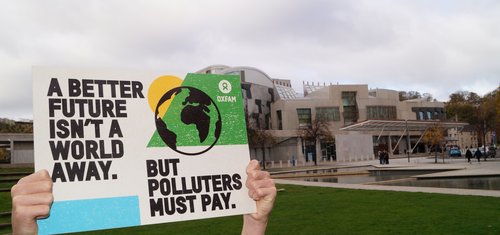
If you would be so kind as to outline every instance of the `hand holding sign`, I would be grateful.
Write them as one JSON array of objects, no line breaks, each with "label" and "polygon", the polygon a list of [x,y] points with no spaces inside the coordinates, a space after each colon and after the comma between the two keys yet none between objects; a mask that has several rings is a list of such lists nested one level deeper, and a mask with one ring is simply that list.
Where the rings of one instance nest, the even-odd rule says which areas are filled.
[{"label": "hand holding sign", "polygon": [[256,213],[244,215],[244,222],[242,234],[264,234],[267,226],[268,218],[273,208],[277,192],[273,181],[270,177],[269,173],[265,171],[261,171],[258,161],[252,160],[248,165],[246,170],[248,178],[247,177],[246,185],[249,190],[249,197],[256,201],[257,207],[257,211]]},{"label": "hand holding sign", "polygon": [[44,169],[23,178],[15,185],[13,186],[11,191],[12,201],[12,224],[13,234],[36,234],[38,230],[37,227],[36,219],[42,218],[48,216],[53,199],[52,190],[53,183],[47,171]]},{"label": "hand holding sign", "polygon": [[[12,213],[12,222],[13,234],[36,234],[38,229],[36,223],[36,219],[48,216],[53,198],[52,191],[52,181],[47,171],[43,170],[24,177],[12,188],[12,202],[13,206]],[[251,160],[247,167],[247,177],[246,185],[249,190],[249,197],[255,200],[257,204],[257,213],[244,215],[244,222],[242,234],[264,234],[267,226],[268,219],[273,207],[276,195],[276,189],[272,180],[267,172],[260,170],[259,163],[255,160]]]},{"label": "hand holding sign", "polygon": [[[246,180],[245,168],[249,160],[249,155],[244,108],[244,99],[241,92],[240,77],[236,75],[188,74],[182,79],[175,76],[160,76],[156,73],[91,69],[87,70],[64,68],[35,67],[33,71],[33,87],[42,88],[33,90],[35,170],[48,170],[54,186],[52,192],[54,197],[49,218],[38,220],[38,232],[45,234],[54,234],[86,231],[253,213],[250,218],[259,221],[266,221],[274,199],[269,197],[273,192],[264,188],[273,187],[267,174],[251,173],[252,194],[250,199],[244,186]],[[258,213],[255,199],[262,208]],[[254,165],[248,172],[258,172]]]}]

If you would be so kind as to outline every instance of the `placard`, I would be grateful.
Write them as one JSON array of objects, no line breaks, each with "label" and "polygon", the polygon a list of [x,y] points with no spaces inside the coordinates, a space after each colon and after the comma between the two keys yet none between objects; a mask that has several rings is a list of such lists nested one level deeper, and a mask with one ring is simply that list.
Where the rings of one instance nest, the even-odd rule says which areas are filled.
[{"label": "placard", "polygon": [[160,76],[150,73],[123,71],[34,67],[33,72],[34,131],[35,168],[48,170],[54,183],[54,200],[49,218],[38,221],[40,234],[75,232],[235,215],[256,212],[255,203],[247,195],[245,168],[250,159],[247,140],[244,109],[239,75],[187,74],[184,79],[174,76]]}]

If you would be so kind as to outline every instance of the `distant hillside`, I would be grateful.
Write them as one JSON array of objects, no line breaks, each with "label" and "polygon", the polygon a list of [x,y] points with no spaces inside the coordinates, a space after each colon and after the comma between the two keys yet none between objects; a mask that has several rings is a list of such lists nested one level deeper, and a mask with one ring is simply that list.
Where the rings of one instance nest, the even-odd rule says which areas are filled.
[{"label": "distant hillside", "polygon": [[0,118],[0,133],[32,133],[33,131],[33,123],[29,121],[16,121],[4,118]]}]

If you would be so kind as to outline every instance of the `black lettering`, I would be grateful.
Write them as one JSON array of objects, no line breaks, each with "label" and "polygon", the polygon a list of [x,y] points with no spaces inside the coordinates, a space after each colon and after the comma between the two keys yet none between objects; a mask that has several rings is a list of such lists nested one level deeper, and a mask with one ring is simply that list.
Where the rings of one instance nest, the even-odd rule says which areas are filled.
[{"label": "black lettering", "polygon": [[64,119],[60,119],[62,120],[58,120],[56,124],[57,128],[60,131],[57,131],[57,136],[60,138],[64,139],[69,137],[70,133],[69,129],[67,128],[69,125],[68,121]]},{"label": "black lettering", "polygon": [[201,199],[202,211],[205,212],[207,211],[207,205],[208,207],[211,203],[211,199],[210,195],[206,194],[202,194],[201,197]]},{"label": "black lettering", "polygon": [[168,215],[173,215],[175,212],[175,198],[173,197],[169,197],[171,198],[164,198],[164,205],[165,213]]},{"label": "black lettering", "polygon": [[103,120],[97,119],[91,120],[93,119],[86,119],[86,123],[85,124],[86,126],[90,125],[94,125],[95,135],[96,138],[100,138],[100,127],[103,123]]},{"label": "black lettering", "polygon": [[48,91],[47,96],[53,96],[54,93],[56,93],[58,97],[62,96],[62,92],[59,85],[58,80],[57,78],[52,78],[50,82]]},{"label": "black lettering", "polygon": [[226,174],[225,174],[220,177],[222,177],[222,181],[223,191],[232,190],[233,190],[231,186],[231,176]]},{"label": "black lettering", "polygon": [[146,160],[147,172],[147,176],[150,177],[154,177],[158,175],[158,173],[157,162],[154,160]]},{"label": "black lettering", "polygon": [[186,179],[185,177],[181,177],[181,182],[183,191],[182,194],[191,194],[192,192],[193,191],[187,188]]},{"label": "black lettering", "polygon": [[96,141],[92,140],[86,140],[85,143],[86,158],[89,159],[93,157],[94,158],[99,158],[98,151],[98,145]]},{"label": "black lettering", "polygon": [[87,107],[88,112],[91,117],[96,118],[100,116],[101,112],[101,102],[100,102],[97,100],[94,101],[96,102],[89,102],[88,105],[88,109]]},{"label": "black lettering", "polygon": [[171,178],[171,182],[172,190],[173,195],[179,195],[183,193],[183,191],[178,189],[177,188],[176,182],[175,178]]},{"label": "black lettering", "polygon": [[163,201],[160,197],[159,199],[151,199],[149,200],[150,204],[150,213],[151,217],[155,217],[156,216],[156,212],[158,212],[159,215],[162,216],[164,215],[163,208]]},{"label": "black lettering", "polygon": [[[95,163],[96,162],[89,162],[85,181],[90,181],[94,176],[95,180],[101,180],[97,167]],[[84,163],[86,162],[81,162]]]},{"label": "black lettering", "polygon": [[70,147],[70,141],[49,141],[49,143],[53,159],[57,161],[58,160],[67,160],[68,158],[69,151]]},{"label": "black lettering", "polygon": [[204,181],[205,185],[205,192],[209,192],[211,191],[210,186],[211,176],[201,176],[201,179]]},{"label": "black lettering", "polygon": [[68,79],[69,96],[71,97],[75,97],[80,95],[81,93],[80,85],[80,81],[76,79]]},{"label": "black lettering", "polygon": [[118,137],[123,137],[123,136],[119,123],[116,119],[114,119],[111,121],[111,125],[109,134],[109,138],[115,137],[114,136],[114,135],[118,135]]},{"label": "black lettering", "polygon": [[54,139],[55,137],[55,120],[51,119],[49,121],[49,134],[50,132],[49,137],[50,139]]},{"label": "black lettering", "polygon": [[189,203],[190,213],[193,213],[194,211],[194,200],[196,199],[196,195],[188,195],[190,196],[186,196],[186,198]]},{"label": "black lettering", "polygon": [[112,153],[106,153],[105,148],[104,140],[99,140],[100,152],[100,158],[109,158],[113,157]]},{"label": "black lettering", "polygon": [[154,179],[150,179],[149,178],[148,183],[149,196],[152,197],[154,196],[154,192],[159,189],[159,185],[158,180]]},{"label": "black lettering", "polygon": [[103,117],[115,117],[115,115],[113,111],[114,104],[112,100],[102,100],[102,107]]},{"label": "black lettering", "polygon": [[178,206],[176,210],[179,214],[184,214],[187,210],[187,206],[185,205],[186,199],[185,197],[181,196],[176,198],[176,205]]},{"label": "black lettering", "polygon": [[61,110],[61,99],[52,99],[52,98],[48,100],[49,102],[49,117],[53,117],[55,116],[54,114],[55,110]]},{"label": "black lettering", "polygon": [[133,94],[133,98],[138,98],[136,97],[144,98],[144,95],[142,93],[143,88],[143,84],[141,82],[137,81],[132,81],[132,88]]},{"label": "black lettering", "polygon": [[112,161],[98,161],[98,163],[102,171],[103,175],[103,179],[106,180],[109,178],[109,172]]},{"label": "black lettering", "polygon": [[65,165],[69,180],[71,182],[75,181],[75,177],[77,180],[78,181],[83,181],[86,164],[86,162],[74,162],[72,163],[66,162]]},{"label": "black lettering", "polygon": [[127,117],[126,108],[126,100],[116,100],[115,103],[116,109],[115,107],[116,113],[116,117],[120,117],[122,118]]},{"label": "black lettering", "polygon": [[233,174],[232,178],[233,180],[233,186],[235,190],[240,190],[242,187],[241,176],[238,174]]},{"label": "black lettering", "polygon": [[114,159],[115,158],[119,158],[123,157],[124,153],[124,146],[122,141],[120,140],[111,140],[112,154]]},{"label": "black lettering", "polygon": [[116,97],[116,86],[118,83],[118,81],[109,80],[108,82],[107,80],[107,84],[109,84],[111,89],[111,97],[114,98]]},{"label": "black lettering", "polygon": [[120,84],[120,97],[123,98],[131,98],[131,94],[130,93],[131,89],[130,85],[130,81],[121,81]]},{"label": "black lettering", "polygon": [[83,79],[82,80],[82,85],[83,97],[94,97],[93,92],[92,93],[93,89],[92,83],[93,85],[93,80]]},{"label": "black lettering", "polygon": [[221,183],[222,185],[221,176],[222,175],[213,175],[212,178],[213,191],[216,192],[222,191],[223,189]]},{"label": "black lettering", "polygon": [[73,158],[78,160],[83,158],[84,156],[85,148],[83,142],[79,140],[75,140],[71,142],[71,153]]},{"label": "black lettering", "polygon": [[201,192],[203,188],[201,180],[201,178],[200,176],[194,177],[195,176],[191,177],[191,181],[192,191],[195,193],[199,193]]},{"label": "black lettering", "polygon": [[223,206],[221,201],[219,197],[219,194],[214,194],[212,198],[212,206],[211,210],[214,211],[218,209],[221,210],[223,209]]},{"label": "black lettering", "polygon": [[165,178],[164,178],[160,180],[160,193],[165,196],[166,196],[170,195],[171,191],[171,187],[169,179]]},{"label": "black lettering", "polygon": [[65,182],[67,181],[62,167],[61,164],[62,163],[56,162],[54,165],[52,173],[52,180],[55,184],[57,181],[58,178],[61,182]]},{"label": "black lettering", "polygon": [[225,193],[221,193],[220,195],[224,203],[224,208],[226,209],[230,209],[229,206],[230,197],[231,193],[229,192]]},{"label": "black lettering", "polygon": [[107,83],[106,82],[105,80],[95,80],[94,83],[97,84],[98,90],[98,97],[101,97],[102,99],[103,95],[103,85]]}]

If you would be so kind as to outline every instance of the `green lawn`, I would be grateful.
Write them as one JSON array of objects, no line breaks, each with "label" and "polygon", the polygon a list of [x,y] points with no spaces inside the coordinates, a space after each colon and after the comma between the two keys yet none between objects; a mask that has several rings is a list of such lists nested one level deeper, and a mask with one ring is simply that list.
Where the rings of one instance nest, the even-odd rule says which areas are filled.
[{"label": "green lawn", "polygon": [[[280,192],[271,219],[268,230],[268,234],[433,234],[500,234],[500,199],[491,197],[467,196],[402,192],[341,189],[282,185],[277,186],[286,190]],[[241,216],[228,217],[128,228],[86,233],[87,234],[216,234],[238,234],[241,227]],[[4,206],[6,199],[1,192],[0,199]]]}]

